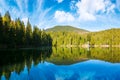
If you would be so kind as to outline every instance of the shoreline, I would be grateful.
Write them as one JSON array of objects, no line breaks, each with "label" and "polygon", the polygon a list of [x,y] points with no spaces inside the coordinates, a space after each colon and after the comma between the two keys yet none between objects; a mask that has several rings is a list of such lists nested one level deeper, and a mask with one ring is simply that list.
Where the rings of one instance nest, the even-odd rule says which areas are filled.
[{"label": "shoreline", "polygon": [[32,47],[18,48],[0,48],[0,50],[4,50],[9,49],[7,50],[11,49],[9,50],[14,49],[12,50],[16,49],[15,50],[17,49],[22,50],[35,49],[48,49],[54,47],[63,47],[70,48],[74,47],[87,48],[98,48],[96,47],[101,48],[115,48],[113,47],[118,48],[120,48],[120,45],[92,45],[85,44],[81,45],[60,45],[54,46],[50,46],[36,47]]},{"label": "shoreline", "polygon": [[69,47],[67,48],[72,47],[76,47],[89,48],[98,48],[96,47],[105,48],[116,47],[120,48],[120,45],[92,45],[85,44],[81,45],[66,45],[54,46],[55,47]]}]

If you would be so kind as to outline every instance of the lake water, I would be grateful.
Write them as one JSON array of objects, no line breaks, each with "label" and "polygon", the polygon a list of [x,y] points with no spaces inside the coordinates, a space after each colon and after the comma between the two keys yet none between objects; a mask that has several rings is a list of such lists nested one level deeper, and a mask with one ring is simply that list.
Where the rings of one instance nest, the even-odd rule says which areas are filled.
[{"label": "lake water", "polygon": [[58,48],[52,47],[54,48],[46,49],[32,49],[26,50],[28,49],[14,50],[0,50],[0,68],[1,80],[8,80],[6,79],[13,80],[120,80],[120,49],[118,48],[93,48],[89,49],[75,48]]}]

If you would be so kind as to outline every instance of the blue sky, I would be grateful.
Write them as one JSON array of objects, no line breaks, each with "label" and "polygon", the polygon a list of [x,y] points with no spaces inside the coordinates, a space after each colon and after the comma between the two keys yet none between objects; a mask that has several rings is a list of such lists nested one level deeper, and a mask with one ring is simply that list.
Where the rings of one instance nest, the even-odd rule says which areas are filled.
[{"label": "blue sky", "polygon": [[44,29],[52,27],[56,25],[69,25],[84,29],[86,29],[92,31],[97,31],[112,28],[120,28],[120,0],[0,0],[0,12],[3,16],[7,10],[8,11],[9,11],[11,15],[11,18],[14,20],[19,17],[20,19],[26,23],[28,19],[28,17],[32,25],[37,25],[39,28]]}]

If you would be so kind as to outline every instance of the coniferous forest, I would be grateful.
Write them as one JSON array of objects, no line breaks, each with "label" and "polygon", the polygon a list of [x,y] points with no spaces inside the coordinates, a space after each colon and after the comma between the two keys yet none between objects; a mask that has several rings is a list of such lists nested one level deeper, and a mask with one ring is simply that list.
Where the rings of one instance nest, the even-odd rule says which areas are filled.
[{"label": "coniferous forest", "polygon": [[106,46],[110,47],[114,46],[112,47],[119,47],[120,45],[120,34],[119,36],[120,32],[120,29],[118,28],[113,28],[115,29],[111,29],[97,32],[85,32],[81,33],[75,32],[66,32],[56,31],[58,32],[54,31],[56,32],[52,31],[48,32],[51,36],[53,40],[52,44],[54,45],[52,46],[67,46],[65,45],[70,46],[79,46],[88,45],[88,44],[92,46],[93,47],[97,46],[99,47],[101,46],[106,47]]},{"label": "coniferous forest", "polygon": [[29,48],[36,47],[47,46],[51,46],[52,44],[52,40],[49,34],[46,34],[44,30],[40,30],[37,26],[32,27],[29,21],[29,19],[26,26],[25,25],[23,21],[21,21],[18,17],[15,21],[11,20],[11,16],[10,16],[9,12],[6,12],[4,16],[2,17],[0,14],[0,48]]},{"label": "coniferous forest", "polygon": [[69,26],[57,26],[53,28],[45,30],[40,30],[37,26],[33,26],[32,28],[30,21],[28,20],[26,27],[23,21],[22,21],[18,18],[14,21],[15,20],[11,20],[11,16],[10,16],[9,12],[6,12],[4,16],[1,16],[0,14],[0,48],[34,48],[38,47],[55,46],[70,46],[68,47],[76,46],[91,45],[92,47],[97,46],[101,46],[101,45],[105,46],[108,45],[109,47],[114,45],[115,46],[119,47],[120,41],[120,37],[119,32],[120,34],[120,29],[118,28],[117,28],[106,30],[95,32],[90,32],[86,30],[76,28]]}]

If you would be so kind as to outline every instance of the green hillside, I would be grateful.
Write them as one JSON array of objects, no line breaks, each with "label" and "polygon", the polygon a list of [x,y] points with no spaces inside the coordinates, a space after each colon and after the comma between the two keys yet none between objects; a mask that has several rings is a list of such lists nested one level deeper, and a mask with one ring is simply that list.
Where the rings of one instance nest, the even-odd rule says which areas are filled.
[{"label": "green hillside", "polygon": [[79,45],[88,44],[88,40],[89,42],[89,44],[94,45],[120,45],[120,29],[118,28],[112,28],[114,29],[109,29],[101,31],[95,32],[90,32],[82,34],[81,34],[74,32],[59,32],[61,31],[57,32],[48,32],[50,35],[52,39],[52,45],[58,46],[61,45]]},{"label": "green hillside", "polygon": [[111,45],[109,44],[118,45],[120,44],[120,28],[111,28],[113,29],[109,29],[97,32],[94,32],[90,34],[91,36],[91,44],[107,44]]},{"label": "green hillside", "polygon": [[47,29],[45,30],[47,31],[51,32],[49,31],[55,32],[59,32],[57,31],[64,32],[89,32],[89,31],[82,29],[77,28],[70,26],[55,26],[55,27]]}]

